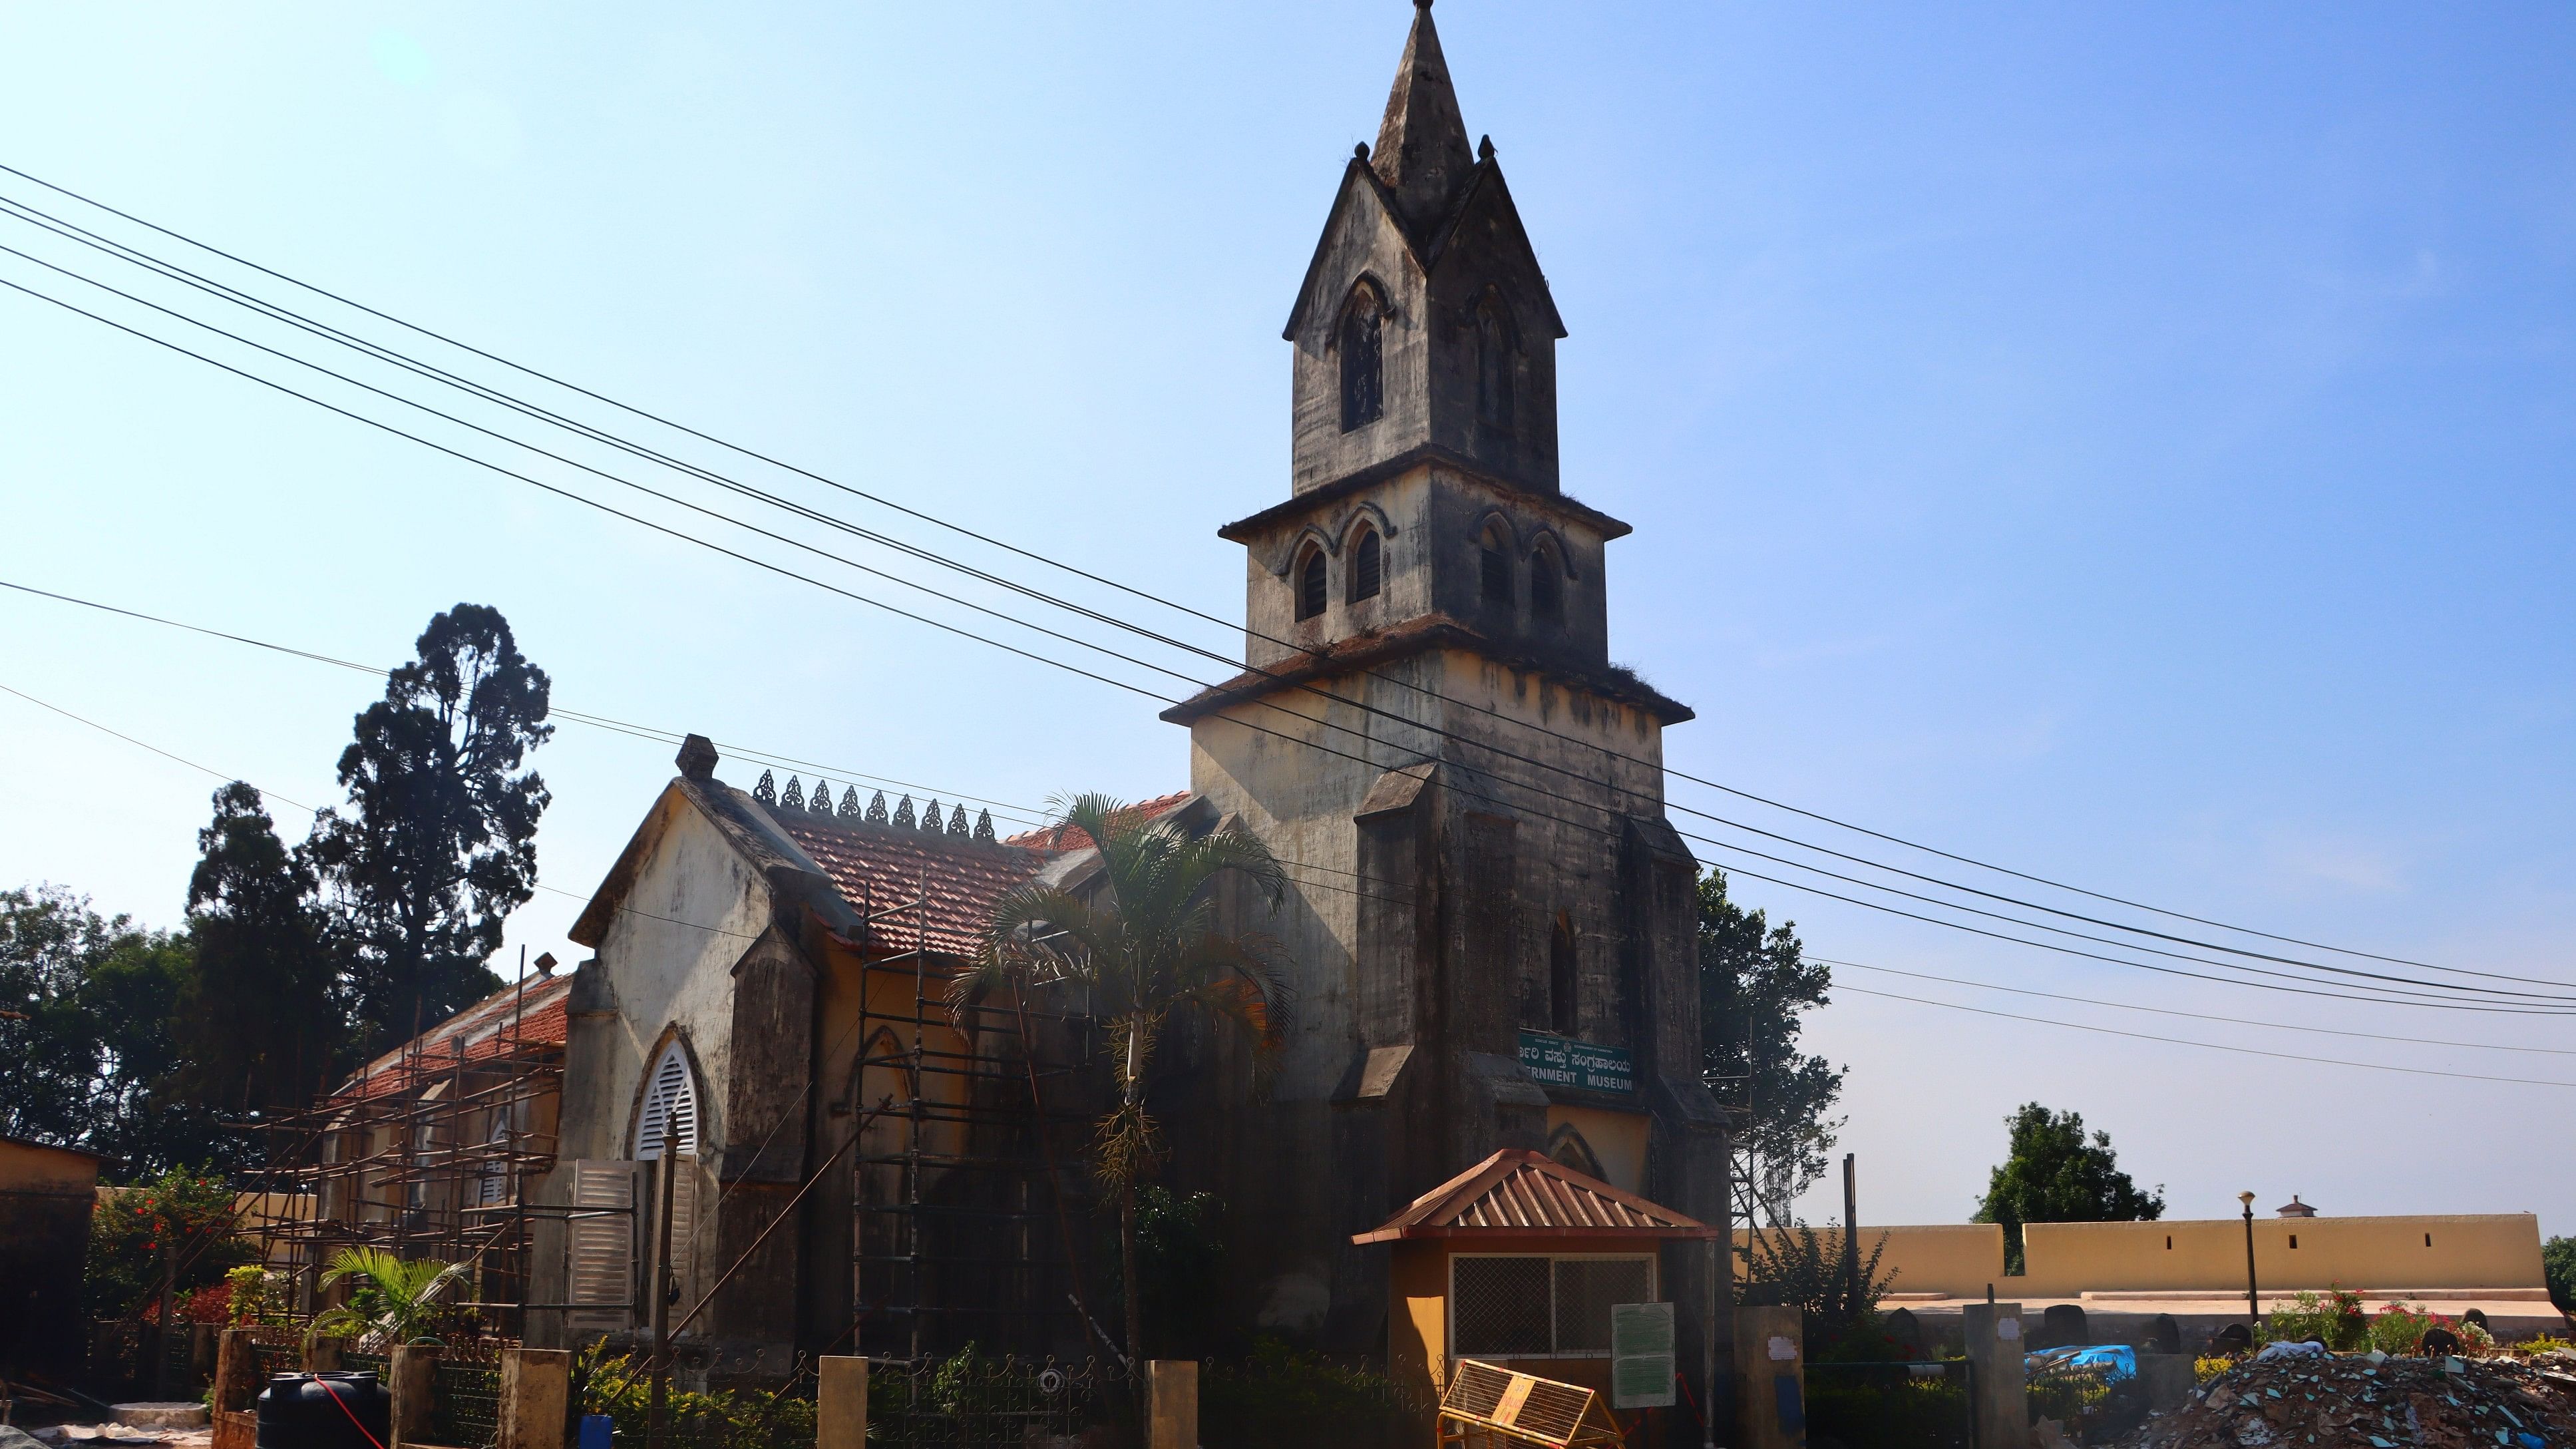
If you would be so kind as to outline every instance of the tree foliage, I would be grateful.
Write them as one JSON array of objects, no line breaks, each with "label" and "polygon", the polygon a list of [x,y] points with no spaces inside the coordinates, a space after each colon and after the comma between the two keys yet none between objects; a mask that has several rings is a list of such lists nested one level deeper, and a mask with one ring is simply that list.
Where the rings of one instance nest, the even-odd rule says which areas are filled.
[{"label": "tree foliage", "polygon": [[144,1183],[101,1196],[94,1209],[85,1275],[89,1314],[99,1320],[135,1318],[154,1310],[166,1276],[174,1288],[174,1299],[225,1280],[229,1270],[255,1254],[238,1236],[234,1190],[219,1176],[173,1168]]},{"label": "tree foliage", "polygon": [[2166,1207],[2160,1190],[2143,1192],[2117,1165],[2108,1132],[2096,1130],[2088,1142],[2079,1113],[2056,1113],[2035,1102],[2025,1104],[2007,1119],[2009,1140],[2007,1160],[1992,1169],[1988,1188],[1972,1221],[2004,1225],[2007,1242],[2007,1272],[2022,1271],[2022,1225],[2031,1222],[2099,1222],[2156,1220]]},{"label": "tree foliage", "polygon": [[[1157,1040],[1174,1015],[1184,1014],[1241,1027],[1266,1059],[1284,1040],[1289,1002],[1275,941],[1259,933],[1224,931],[1219,918],[1219,887],[1229,876],[1251,883],[1274,909],[1285,894],[1285,872],[1260,839],[1236,827],[1194,835],[1167,818],[1148,819],[1108,796],[1087,793],[1060,805],[1059,839],[1089,839],[1099,851],[1099,874],[1077,888],[1029,884],[995,902],[979,964],[956,978],[951,988],[960,1005],[983,993],[1065,981],[1083,986],[1102,1021],[1118,1096],[1094,1129],[1094,1168],[1120,1200],[1121,1282],[1139,1283],[1137,1185],[1156,1169],[1163,1147],[1145,1090]],[[1142,1362],[1144,1293],[1125,1298],[1127,1353]]]},{"label": "tree foliage", "polygon": [[499,988],[500,981],[482,962],[500,947],[507,914],[531,895],[536,872],[535,829],[550,797],[539,775],[522,768],[529,752],[549,738],[549,678],[521,654],[506,619],[489,606],[461,604],[433,619],[416,643],[417,659],[390,673],[384,698],[356,717],[354,740],[339,759],[338,778],[349,794],[348,815],[326,809],[315,820],[310,856],[327,881],[339,931],[352,954],[354,1009],[364,1051],[410,1035],[416,1023],[436,1022]]},{"label": "tree foliage", "polygon": [[346,1030],[344,995],[309,862],[281,842],[257,790],[238,780],[215,791],[213,822],[198,835],[202,857],[190,880],[188,902],[196,964],[180,990],[176,1032],[186,1056],[174,1084],[188,1099],[235,1114],[295,1108],[326,1088],[336,1075]]},{"label": "tree foliage", "polygon": [[57,888],[0,891],[0,1006],[25,1019],[0,1018],[0,1134],[77,1147],[110,1157],[109,1177],[133,1180],[174,1165],[229,1161],[242,1147],[203,1106],[169,1092],[167,1084],[182,1055],[171,1025],[193,964],[190,936],[144,930],[123,916],[101,917],[84,898]]},{"label": "tree foliage", "polygon": [[2547,1240],[2543,1248],[2544,1274],[2549,1294],[2554,1304],[2563,1310],[2576,1310],[2576,1237],[2556,1236]]},{"label": "tree foliage", "polygon": [[1791,1202],[1824,1174],[1843,1118],[1834,1115],[1847,1070],[1799,1049],[1804,1012],[1829,1004],[1829,969],[1806,958],[1792,922],[1770,926],[1762,909],[1746,910],[1729,899],[1724,872],[1712,870],[1699,883],[1698,941],[1704,1070],[1723,1100],[1749,1108],[1749,1123],[1737,1134],[1736,1211],[1742,1218],[1775,1226],[1789,1222]]}]

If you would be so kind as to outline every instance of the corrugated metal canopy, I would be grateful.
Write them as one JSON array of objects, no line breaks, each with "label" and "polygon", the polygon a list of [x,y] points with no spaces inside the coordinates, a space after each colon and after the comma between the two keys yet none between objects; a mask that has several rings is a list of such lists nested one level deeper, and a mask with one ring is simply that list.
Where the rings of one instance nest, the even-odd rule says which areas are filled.
[{"label": "corrugated metal canopy", "polygon": [[1418,1199],[1378,1229],[1352,1237],[1356,1245],[1413,1238],[1570,1236],[1588,1239],[1715,1238],[1719,1230],[1576,1171],[1529,1149],[1505,1149]]}]

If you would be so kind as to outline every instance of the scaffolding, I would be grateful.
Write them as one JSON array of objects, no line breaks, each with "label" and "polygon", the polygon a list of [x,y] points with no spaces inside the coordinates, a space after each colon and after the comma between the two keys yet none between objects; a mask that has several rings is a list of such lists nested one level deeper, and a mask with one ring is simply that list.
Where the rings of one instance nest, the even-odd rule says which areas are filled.
[{"label": "scaffolding", "polygon": [[[953,1000],[957,960],[931,951],[927,880],[905,901],[866,909],[849,1105],[862,1135],[852,1163],[854,1324],[858,1352],[916,1361],[975,1345],[989,1353],[1078,1358],[1104,1336],[1084,1294],[1079,1233],[1090,1217],[1082,1153],[1097,1084],[1076,1064],[1096,1058],[1095,1027],[1068,983],[1042,983]],[[867,945],[907,937],[910,948],[872,955]]]},{"label": "scaffolding", "polygon": [[288,1276],[291,1307],[306,1315],[323,1305],[319,1276],[341,1249],[374,1246],[403,1257],[462,1264],[468,1290],[454,1300],[479,1315],[485,1333],[517,1337],[526,1331],[532,1221],[562,1211],[528,1202],[530,1186],[554,1166],[564,1043],[525,1034],[527,979],[522,979],[486,1035],[464,1027],[433,1043],[418,1035],[388,1061],[380,1060],[311,1107],[256,1124],[266,1138],[265,1166],[252,1174],[242,1201],[245,1233],[258,1239],[265,1265]]}]

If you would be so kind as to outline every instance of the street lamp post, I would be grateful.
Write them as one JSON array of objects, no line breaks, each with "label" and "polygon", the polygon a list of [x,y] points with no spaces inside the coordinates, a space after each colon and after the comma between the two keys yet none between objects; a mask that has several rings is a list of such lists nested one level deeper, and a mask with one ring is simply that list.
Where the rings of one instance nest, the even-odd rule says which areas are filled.
[{"label": "street lamp post", "polygon": [[2253,1209],[2255,1194],[2251,1191],[2244,1191],[2238,1195],[2243,1208],[2248,1277],[2247,1286],[2249,1319],[2258,1327],[2261,1319],[2257,1290],[2253,1229],[2254,1220]]}]

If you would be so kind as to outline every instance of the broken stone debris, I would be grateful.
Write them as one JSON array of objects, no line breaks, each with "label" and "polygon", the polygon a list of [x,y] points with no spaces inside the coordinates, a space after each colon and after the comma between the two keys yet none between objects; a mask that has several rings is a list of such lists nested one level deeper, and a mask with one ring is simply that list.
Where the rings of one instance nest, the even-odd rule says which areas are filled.
[{"label": "broken stone debris", "polygon": [[2511,1359],[2383,1359],[2327,1357],[2279,1357],[2240,1365],[2196,1392],[2181,1410],[2153,1417],[2120,1442],[2127,1449],[2308,1449],[2312,1446],[2368,1446],[2372,1449],[2576,1449],[2576,1375],[2545,1361],[2528,1365]]}]

